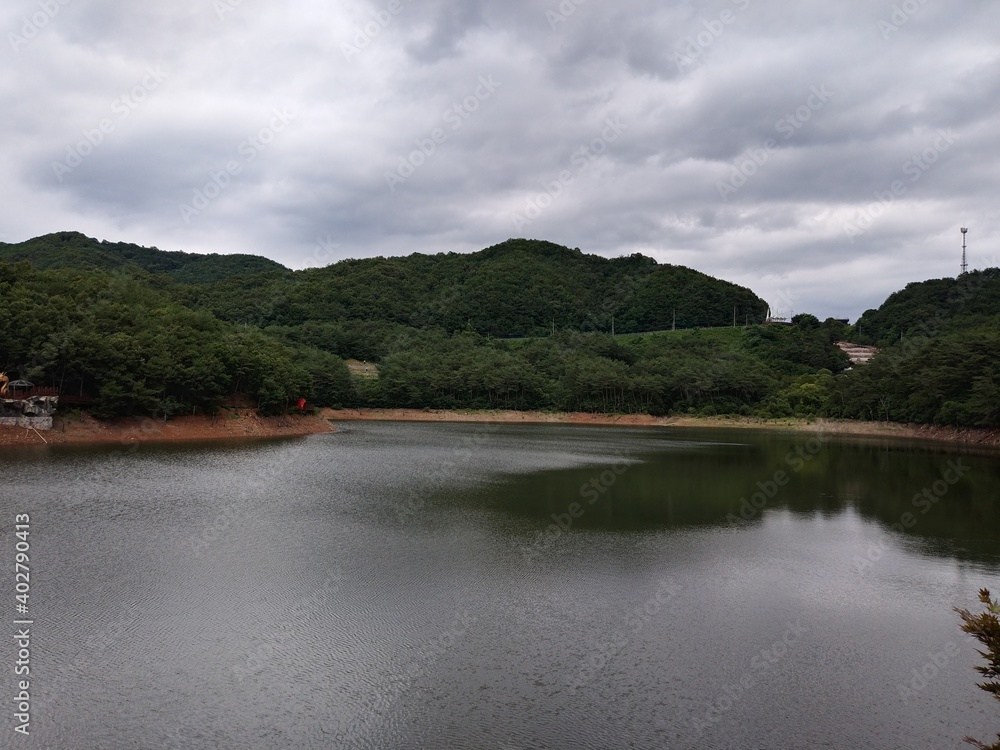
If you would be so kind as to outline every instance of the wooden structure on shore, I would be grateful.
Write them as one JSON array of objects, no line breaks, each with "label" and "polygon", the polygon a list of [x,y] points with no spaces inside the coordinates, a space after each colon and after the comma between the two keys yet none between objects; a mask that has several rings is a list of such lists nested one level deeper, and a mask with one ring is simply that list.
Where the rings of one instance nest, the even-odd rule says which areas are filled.
[{"label": "wooden structure on shore", "polygon": [[1,381],[3,385],[0,394],[0,427],[5,426],[41,430],[49,430],[52,426],[52,416],[57,406],[59,398],[58,389],[37,387],[25,380],[8,381],[4,374]]}]

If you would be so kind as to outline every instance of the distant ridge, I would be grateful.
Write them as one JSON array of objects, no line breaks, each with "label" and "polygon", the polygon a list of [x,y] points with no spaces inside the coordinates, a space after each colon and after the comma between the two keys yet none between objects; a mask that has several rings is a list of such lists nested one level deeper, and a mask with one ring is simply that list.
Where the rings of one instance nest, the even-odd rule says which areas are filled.
[{"label": "distant ridge", "polygon": [[994,316],[1000,315],[1000,269],[988,268],[962,274],[956,278],[942,278],[909,283],[904,288],[890,295],[879,308],[866,310],[855,324],[856,333],[859,343],[884,346],[913,337],[935,337],[947,331],[960,330],[977,325]]},{"label": "distant ridge", "polygon": [[48,234],[16,244],[0,243],[0,261],[11,263],[26,260],[39,269],[62,268],[76,268],[86,270],[111,270],[142,269],[151,273],[165,274],[182,284],[211,283],[234,277],[289,270],[279,263],[259,256],[244,254],[221,255],[217,254],[204,255],[177,251],[167,251],[126,243],[111,243],[94,239],[73,230]]},{"label": "distant ridge", "polygon": [[[624,333],[680,328],[733,326],[763,322],[768,305],[751,290],[685,267],[663,264],[639,254],[608,259],[542,240],[512,239],[476,252],[428,254],[343,260],[326,267],[294,272],[271,260],[254,255],[199,255],[96,240],[76,232],[58,232],[14,245],[0,244],[0,261],[28,260],[38,268],[70,268],[112,270],[138,269],[167,276],[192,288],[186,296],[192,306],[207,308],[223,320],[265,327],[269,325],[295,326],[310,322],[364,321],[453,331],[468,330],[500,338],[538,335],[560,329]],[[273,301],[261,309],[260,298]]]}]

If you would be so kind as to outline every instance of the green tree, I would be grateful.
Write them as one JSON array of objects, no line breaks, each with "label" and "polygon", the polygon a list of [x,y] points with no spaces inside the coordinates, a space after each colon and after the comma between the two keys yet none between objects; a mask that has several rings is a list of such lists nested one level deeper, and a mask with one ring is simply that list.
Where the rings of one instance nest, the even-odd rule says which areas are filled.
[{"label": "green tree", "polygon": [[[962,621],[961,629],[976,638],[986,649],[978,652],[986,661],[986,665],[974,667],[987,680],[977,686],[1000,701],[1000,617],[1000,601],[991,599],[990,593],[986,588],[979,590],[979,600],[986,609],[981,613],[973,614],[967,609],[955,608]],[[998,734],[998,741],[990,745],[986,745],[979,741],[969,737],[964,739],[981,750],[1000,750],[1000,734]]]}]

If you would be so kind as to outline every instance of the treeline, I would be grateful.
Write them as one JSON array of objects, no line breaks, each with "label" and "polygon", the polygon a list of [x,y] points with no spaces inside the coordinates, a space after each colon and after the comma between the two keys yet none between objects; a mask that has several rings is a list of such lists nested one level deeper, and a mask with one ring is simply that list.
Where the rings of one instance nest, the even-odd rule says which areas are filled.
[{"label": "treeline", "polygon": [[811,393],[818,383],[824,384],[847,365],[846,357],[834,346],[831,327],[807,328],[759,327],[685,331],[674,333],[612,337],[608,334],[562,331],[548,337],[518,341],[490,340],[473,333],[449,335],[442,331],[419,331],[401,339],[381,362],[379,380],[356,380],[359,401],[373,406],[400,407],[534,409],[655,414],[684,413],[704,415],[733,414],[779,416],[816,412],[820,404]]},{"label": "treeline", "polygon": [[[608,260],[544,242],[513,240],[477,253],[347,261],[297,273],[255,256],[198,256],[99,242],[75,233],[60,233],[17,245],[0,245],[0,367],[28,380],[92,399],[92,412],[101,417],[129,414],[174,415],[248,401],[273,414],[304,398],[314,405],[457,408],[507,408],[622,412],[840,417],[975,426],[1000,426],[1000,272],[995,269],[910,285],[863,315],[854,327],[801,313],[791,326],[759,326],[766,306],[752,292],[685,268],[661,265],[639,255]],[[851,368],[836,341],[878,344],[883,349],[869,365]],[[375,362],[379,378],[350,378],[344,359]],[[632,331],[673,328],[674,333],[624,335]],[[27,258],[8,265],[2,258]]]},{"label": "treeline", "polygon": [[854,326],[853,336],[856,341],[884,347],[871,363],[839,378],[826,410],[835,417],[980,427],[1000,427],[1000,269],[992,268],[948,278],[912,283],[890,296],[878,309],[866,311]]},{"label": "treeline", "polygon": [[859,419],[981,427],[1000,427],[1000,316],[988,322],[959,331],[948,331],[935,336],[912,336],[887,347],[867,365],[849,373],[835,382],[826,411],[831,416]]},{"label": "treeline", "polygon": [[128,243],[113,243],[90,238],[78,232],[60,232],[13,244],[0,242],[0,262],[12,263],[27,260],[37,269],[65,268],[131,272],[146,271],[167,276],[176,281],[189,284],[214,283],[224,279],[266,273],[293,273],[281,265],[264,257],[242,254],[197,254],[178,251],[164,251]]},{"label": "treeline", "polygon": [[207,311],[190,309],[171,297],[162,278],[100,271],[36,270],[24,262],[13,265],[0,264],[0,365],[35,384],[59,388],[63,394],[85,396],[93,400],[88,408],[98,417],[139,414],[167,417],[199,410],[209,413],[237,395],[250,399],[265,413],[282,412],[300,397],[327,404],[344,403],[352,397],[350,378],[342,358],[311,347],[284,343],[253,328],[237,327],[219,320]]},{"label": "treeline", "polygon": [[264,327],[272,325],[290,328],[319,323],[350,324],[366,323],[386,330],[399,326],[418,329],[439,328],[449,333],[465,331],[501,338],[542,336],[561,329],[623,333],[678,328],[728,326],[736,319],[739,324],[763,322],[768,305],[747,289],[683,267],[662,265],[640,255],[610,260],[544,242],[512,240],[477,253],[428,255],[343,261],[327,267],[299,272],[230,279],[218,284],[193,285],[182,290],[188,305],[207,308],[222,319]]},{"label": "treeline", "polygon": [[510,240],[478,252],[345,260],[325,267],[293,272],[272,261],[249,255],[200,255],[98,241],[75,232],[62,232],[15,244],[0,244],[0,261],[30,260],[36,268],[68,268],[153,273],[177,282],[174,297],[190,307],[209,310],[220,319],[241,325],[295,327],[308,323],[367,324],[371,327],[440,328],[448,332],[471,331],[496,338],[544,335],[560,329],[625,333],[663,329],[720,326],[761,323],[766,315],[767,304],[748,289],[684,267],[658,264],[653,259],[639,255],[610,259],[538,240]]},{"label": "treeline", "polygon": [[911,338],[933,338],[953,332],[988,327],[1000,316],[1000,269],[990,268],[963,274],[956,278],[936,279],[908,284],[904,289],[890,295],[878,309],[867,310],[856,323],[853,334],[857,343],[887,346]]},{"label": "treeline", "polygon": [[[165,417],[197,411],[212,412],[224,403],[247,399],[267,413],[281,412],[303,397],[312,405],[544,409],[654,413],[786,413],[808,407],[806,380],[842,370],[847,361],[832,343],[841,332],[821,326],[728,328],[613,337],[607,333],[549,330],[543,338],[499,339],[470,330],[407,326],[381,321],[306,321],[296,326],[234,324],[187,300],[187,286],[143,270],[119,271],[59,269],[37,270],[24,261],[14,265],[0,264],[0,364],[37,385],[57,387],[63,394],[90,397],[90,409],[99,418],[143,413]],[[379,379],[351,379],[343,358],[358,355],[378,363]],[[259,294],[248,296],[257,306],[274,304]]]}]

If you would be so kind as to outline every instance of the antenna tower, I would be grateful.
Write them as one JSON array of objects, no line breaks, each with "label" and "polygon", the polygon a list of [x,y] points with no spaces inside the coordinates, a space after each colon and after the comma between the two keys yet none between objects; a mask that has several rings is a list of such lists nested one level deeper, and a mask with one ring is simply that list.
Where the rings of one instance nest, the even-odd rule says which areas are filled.
[{"label": "antenna tower", "polygon": [[963,239],[962,252],[961,274],[966,274],[967,272],[966,239],[966,236],[969,228],[963,227],[962,226],[961,231]]}]

